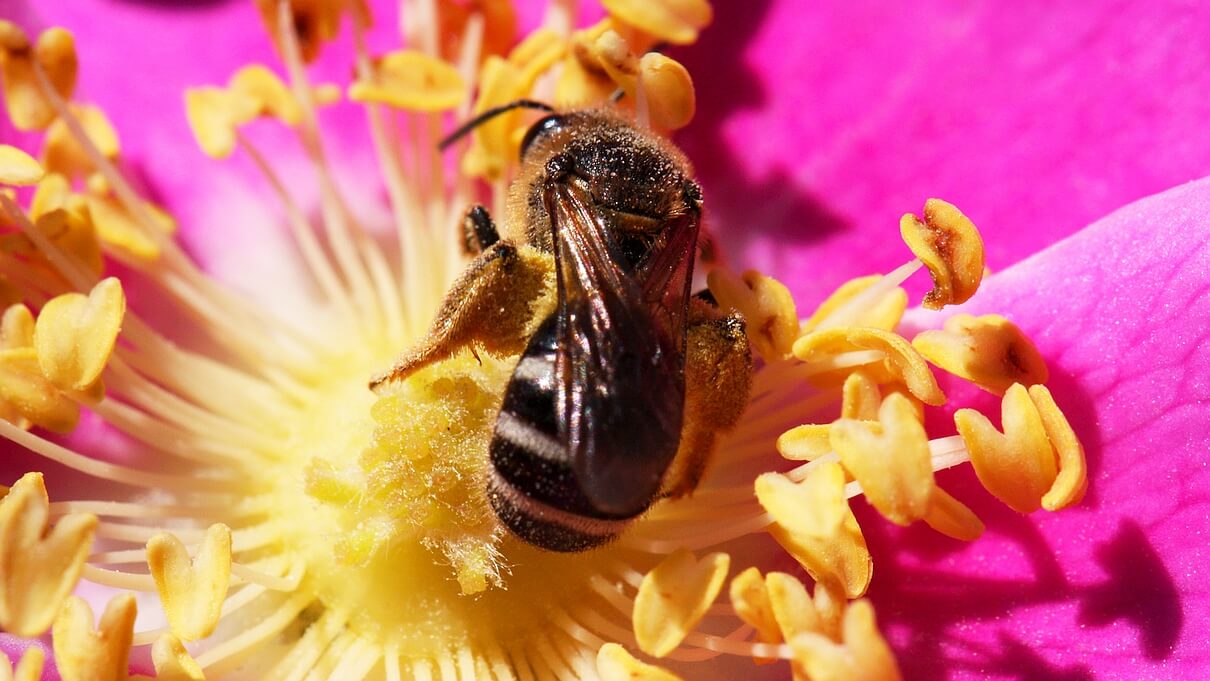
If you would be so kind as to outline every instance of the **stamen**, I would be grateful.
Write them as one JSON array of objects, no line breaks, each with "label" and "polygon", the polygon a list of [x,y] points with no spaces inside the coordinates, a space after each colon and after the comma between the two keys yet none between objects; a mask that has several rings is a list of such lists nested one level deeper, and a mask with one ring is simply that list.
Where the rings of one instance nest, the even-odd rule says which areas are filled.
[{"label": "stamen", "polygon": [[1044,383],[1048,378],[1047,366],[1036,347],[1016,325],[999,315],[987,315],[976,317],[965,314],[958,314],[946,320],[942,330],[923,331],[912,340],[912,345],[927,359],[938,367],[967,380],[990,392],[1001,396],[1014,383],[1029,385]]},{"label": "stamen", "polygon": [[170,679],[174,681],[204,681],[204,675],[201,668],[185,648],[180,640],[171,634],[164,634],[155,641],[152,650],[152,657],[157,679]]},{"label": "stamen", "polygon": [[45,175],[45,171],[36,160],[18,148],[5,144],[0,144],[0,183],[11,185],[23,186],[36,184]]},{"label": "stamen", "polygon": [[645,576],[634,602],[633,621],[636,640],[643,651],[656,657],[662,657],[672,651],[699,622],[722,588],[730,563],[730,557],[723,553],[710,554],[699,561],[689,551],[681,550],[669,556]]},{"label": "stamen", "polygon": [[643,663],[634,658],[625,648],[615,643],[608,643],[600,647],[596,661],[596,669],[603,681],[680,681],[680,677],[656,666]]},{"label": "stamen", "polygon": [[217,678],[233,664],[241,653],[279,633],[293,622],[300,612],[314,600],[314,595],[306,592],[294,592],[272,613],[244,631],[214,647],[207,650],[197,657],[198,665],[210,676]]},{"label": "stamen", "polygon": [[912,214],[905,214],[900,222],[902,238],[917,257],[927,266],[934,281],[934,288],[924,298],[923,305],[930,309],[939,309],[944,306],[963,303],[976,292],[984,272],[983,242],[973,223],[953,205],[939,199],[930,199],[925,203],[923,220]]},{"label": "stamen", "polygon": [[147,543],[147,562],[173,633],[182,640],[191,641],[207,637],[216,627],[232,571],[230,527],[216,523],[207,530],[206,536],[194,557],[190,558],[182,542],[170,533],[161,533]]},{"label": "stamen", "polygon": [[0,678],[9,679],[13,681],[41,681],[45,659],[45,654],[42,648],[35,646],[28,646],[19,660],[15,670],[11,669],[11,664],[8,656],[0,652]]},{"label": "stamen", "polygon": [[53,646],[59,674],[66,679],[95,679],[99,681],[120,681],[128,676],[128,661],[136,612],[136,604],[133,594],[119,594],[110,600],[95,630],[93,612],[88,603],[78,596],[71,596],[55,620],[53,631]]},{"label": "stamen", "polygon": [[0,564],[0,626],[5,631],[26,637],[39,636],[50,627],[60,606],[70,593],[79,579],[92,544],[98,522],[96,517],[88,514],[73,514],[61,518],[48,533],[49,502],[41,473],[28,473],[18,480],[0,502],[0,546],[6,557]]}]

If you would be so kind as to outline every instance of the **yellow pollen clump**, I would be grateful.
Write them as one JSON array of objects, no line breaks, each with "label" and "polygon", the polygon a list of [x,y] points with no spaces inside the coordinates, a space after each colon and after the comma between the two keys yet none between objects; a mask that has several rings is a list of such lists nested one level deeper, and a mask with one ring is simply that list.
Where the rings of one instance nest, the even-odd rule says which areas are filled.
[{"label": "yellow pollen clump", "polygon": [[778,525],[791,532],[818,538],[826,538],[834,535],[845,518],[847,508],[844,472],[839,464],[832,462],[822,462],[812,468],[802,481],[796,483],[780,473],[766,473],[756,477],[755,490],[758,501]]},{"label": "yellow pollen clump", "polygon": [[606,643],[599,649],[596,660],[596,669],[602,681],[681,681],[681,677],[657,666],[644,663],[636,659],[622,646],[616,643]]},{"label": "yellow pollen clump", "polygon": [[[57,173],[72,179],[85,178],[97,170],[90,156],[62,118],[56,118],[46,130],[41,156],[42,162],[49,172]],[[70,104],[69,108],[97,150],[107,159],[114,159],[120,154],[120,144],[118,136],[107,117],[99,107],[85,104]]]},{"label": "yellow pollen clump", "polygon": [[912,340],[912,345],[931,363],[953,374],[963,378],[994,394],[1001,395],[1014,383],[1029,385],[1044,383],[1049,377],[1045,362],[1032,342],[1016,325],[999,315],[985,315],[977,317],[966,314],[958,314],[946,320],[942,330],[923,331]]},{"label": "yellow pollen clump", "polygon": [[137,607],[133,594],[125,593],[112,597],[94,630],[94,613],[86,601],[73,595],[63,607],[53,624],[53,645],[55,661],[63,681],[125,681],[128,677],[128,661]]},{"label": "yellow pollen clump", "polygon": [[183,543],[171,533],[159,533],[147,542],[147,562],[173,633],[184,641],[198,640],[210,635],[218,622],[224,598],[228,589],[231,567],[231,530],[224,524],[214,524],[207,530],[201,546],[194,557],[190,558]]},{"label": "yellow pollen clump", "polygon": [[40,86],[39,70],[42,74],[62,99],[69,99],[76,83],[78,64],[71,33],[61,28],[51,28],[41,34],[33,47],[21,29],[9,21],[0,20],[0,76],[2,76],[4,97],[10,119],[16,128],[23,131],[41,130],[47,127],[55,117],[55,110]]},{"label": "yellow pollen clump", "polygon": [[800,633],[789,640],[794,654],[794,664],[813,681],[894,681],[901,678],[892,651],[877,629],[872,605],[864,599],[849,604],[844,613],[839,642],[817,633]]},{"label": "yellow pollen clump", "polygon": [[788,289],[777,280],[754,271],[747,271],[740,277],[725,269],[714,269],[707,276],[708,287],[722,309],[734,309],[744,316],[750,341],[768,362],[786,357],[791,351],[799,332],[799,326],[796,307]]},{"label": "yellow pollen clump", "polygon": [[69,514],[59,519],[52,530],[48,532],[49,502],[41,473],[28,473],[18,480],[0,503],[0,599],[0,628],[7,632],[26,637],[39,636],[50,627],[59,608],[78,580],[91,547],[98,519],[90,514]]},{"label": "yellow pollen clump", "polygon": [[19,186],[38,184],[46,172],[34,158],[17,148],[4,144],[0,144],[0,183]]},{"label": "yellow pollen clump", "polygon": [[40,681],[45,661],[45,654],[42,649],[36,646],[30,646],[23,654],[14,670],[7,655],[0,653],[0,681]]},{"label": "yellow pollen clump", "polygon": [[883,361],[871,366],[865,370],[881,369],[882,375],[876,378],[880,383],[895,381],[903,383],[914,396],[926,404],[936,406],[944,404],[945,397],[923,357],[902,337],[894,333],[872,328],[843,327],[810,333],[799,338],[793,344],[792,351],[797,358],[805,362],[824,361],[835,355],[860,350],[874,350],[884,355]]},{"label": "yellow pollen clump", "polygon": [[699,560],[690,552],[682,549],[670,555],[644,576],[635,600],[633,616],[634,634],[639,647],[644,652],[655,657],[663,657],[675,649],[698,624],[721,590],[730,566],[730,556],[723,553],[713,553]]},{"label": "yellow pollen clump", "polygon": [[908,246],[929,270],[935,286],[924,298],[923,305],[930,309],[939,309],[944,306],[963,303],[976,292],[984,272],[983,240],[972,222],[953,205],[936,198],[926,200],[923,220],[912,214],[905,214],[900,221],[901,236]]},{"label": "yellow pollen clump", "polygon": [[661,40],[678,45],[689,44],[697,41],[699,32],[711,23],[713,16],[712,6],[705,0],[602,0],[602,4],[611,16]]},{"label": "yellow pollen clump", "polygon": [[152,659],[156,674],[155,681],[206,681],[203,671],[178,638],[169,632],[159,637],[152,646]]},{"label": "yellow pollen clump", "polygon": [[87,296],[77,293],[64,294],[49,301],[38,316],[35,331],[34,344],[39,364],[45,376],[57,387],[63,390],[87,393],[99,388],[99,379],[114,349],[125,313],[126,305],[125,297],[119,280],[113,277],[100,281]]},{"label": "yellow pollen clump", "polygon": [[467,94],[466,87],[458,70],[446,62],[413,50],[400,50],[389,54],[376,61],[372,80],[355,82],[349,87],[348,94],[353,101],[381,103],[405,110],[437,112],[455,108],[462,104]]}]

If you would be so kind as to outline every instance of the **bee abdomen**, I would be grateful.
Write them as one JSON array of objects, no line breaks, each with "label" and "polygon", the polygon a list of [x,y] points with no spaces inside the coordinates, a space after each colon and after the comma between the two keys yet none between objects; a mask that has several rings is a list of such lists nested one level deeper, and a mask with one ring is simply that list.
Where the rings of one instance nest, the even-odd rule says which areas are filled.
[{"label": "bee abdomen", "polygon": [[596,511],[583,493],[574,473],[570,454],[559,438],[555,406],[556,396],[554,326],[553,317],[540,327],[520,361],[506,390],[490,446],[492,473],[488,485],[488,497],[495,513],[513,532],[529,543],[554,551],[580,551],[605,543],[621,532],[631,519],[614,517]]}]

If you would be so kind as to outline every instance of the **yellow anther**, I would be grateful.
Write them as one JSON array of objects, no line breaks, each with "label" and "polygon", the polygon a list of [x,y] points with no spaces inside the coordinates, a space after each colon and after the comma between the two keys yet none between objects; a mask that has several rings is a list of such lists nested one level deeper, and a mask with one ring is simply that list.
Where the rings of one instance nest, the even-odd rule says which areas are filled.
[{"label": "yellow anther", "polygon": [[981,520],[966,506],[940,487],[936,487],[933,492],[927,512],[923,519],[932,529],[955,539],[966,541],[972,541],[980,536],[985,528]]},{"label": "yellow anther", "polygon": [[1077,503],[1083,498],[1087,485],[1087,465],[1083,447],[1066,418],[1058,407],[1048,389],[1041,385],[1033,385],[1028,390],[1031,400],[1037,408],[1049,441],[1057,453],[1059,471],[1052,486],[1042,498],[1042,507],[1050,511],[1060,510]]},{"label": "yellow anther", "polygon": [[0,350],[0,404],[4,404],[6,413],[14,413],[31,423],[58,433],[67,433],[74,429],[79,419],[79,405],[56,388],[43,374],[33,346],[19,349]]},{"label": "yellow anther", "polygon": [[6,632],[25,637],[39,637],[50,627],[65,599],[76,585],[91,547],[97,523],[96,517],[89,514],[69,514],[59,519],[48,533],[49,499],[40,473],[28,473],[16,482],[0,504],[0,627]]},{"label": "yellow anther", "polygon": [[812,461],[832,451],[829,437],[832,424],[808,424],[795,427],[781,434],[776,441],[776,447],[781,456],[789,460],[802,461]]},{"label": "yellow anther", "polygon": [[41,165],[32,157],[20,149],[6,144],[0,144],[0,183],[19,186],[33,185],[43,178],[45,171]]},{"label": "yellow anther", "polygon": [[610,642],[602,645],[598,652],[596,662],[597,672],[602,681],[681,681],[681,677],[660,667],[644,663],[633,657],[624,647],[619,644]]},{"label": "yellow anther", "polygon": [[[550,30],[539,30],[528,37],[510,53],[506,60],[492,55],[486,59],[481,70],[479,92],[474,109],[475,115],[527,96],[538,77],[556,63],[563,53],[565,42]],[[514,111],[497,116],[477,127],[471,135],[472,142],[462,160],[462,171],[467,175],[495,181],[503,177],[505,170],[519,156],[519,145],[525,129],[522,112]]]},{"label": "yellow anther", "polygon": [[591,27],[575,32],[572,37],[570,50],[563,62],[563,69],[555,88],[555,101],[559,106],[567,108],[580,108],[606,100],[617,86],[601,65],[596,53],[596,42],[600,36],[614,28],[612,19],[606,18]]},{"label": "yellow anther", "polygon": [[691,44],[697,40],[699,32],[712,22],[713,15],[712,8],[707,0],[603,0],[602,5],[611,16],[662,40],[677,45]]},{"label": "yellow anther", "polygon": [[919,399],[926,404],[937,406],[944,404],[945,398],[924,358],[902,337],[890,332],[872,328],[843,327],[815,332],[805,335],[793,343],[793,354],[804,362],[821,361],[842,353],[860,350],[874,350],[885,354],[885,359],[878,366],[885,371],[887,380],[894,380],[902,383]]},{"label": "yellow anther", "polygon": [[125,681],[128,677],[128,660],[133,634],[133,625],[138,609],[133,594],[124,593],[113,597],[102,615],[98,626],[94,630],[94,615],[88,603],[78,596],[71,596],[54,622],[53,635],[54,658],[63,681]]},{"label": "yellow anther", "polygon": [[33,347],[35,323],[34,317],[28,308],[22,304],[8,306],[0,318],[0,350],[8,350]]},{"label": "yellow anther", "polygon": [[1003,433],[999,432],[984,415],[971,409],[959,409],[954,416],[956,426],[965,443],[978,478],[989,492],[1018,512],[1029,513],[1041,507],[1042,498],[1055,482],[1057,473],[1056,458],[1037,407],[1024,386],[1016,383],[1006,391],[1002,401]]},{"label": "yellow anther", "polygon": [[[318,56],[323,44],[335,38],[339,30],[342,15],[347,12],[356,14],[358,22],[367,27],[370,23],[370,16],[365,0],[289,0],[291,24],[304,61],[311,62]],[[272,41],[277,44],[280,36],[278,0],[255,0]]]},{"label": "yellow anther", "polygon": [[861,485],[865,496],[880,513],[896,524],[907,525],[925,516],[934,487],[928,438],[910,403],[900,395],[889,395],[879,409],[880,430],[859,421],[840,418],[833,426],[830,441],[845,467]]},{"label": "yellow anther", "polygon": [[818,538],[827,538],[835,535],[847,513],[844,472],[840,465],[834,462],[821,462],[813,467],[801,482],[796,483],[780,473],[766,473],[758,476],[755,482],[755,493],[760,504],[773,518],[776,523],[790,532]]},{"label": "yellow anther", "polygon": [[770,535],[792,556],[803,566],[816,582],[833,582],[848,598],[857,598],[866,592],[872,577],[872,561],[864,537],[852,511],[847,509],[844,520],[834,535],[824,539],[801,533],[794,533],[775,523],[767,529]]},{"label": "yellow anther", "polygon": [[984,271],[984,253],[982,239],[973,223],[953,205],[939,199],[928,199],[924,205],[924,220],[912,214],[905,214],[900,221],[901,236],[907,245],[929,270],[935,286],[923,299],[924,307],[931,309],[963,303],[973,295],[981,282]]},{"label": "yellow anther", "polygon": [[256,104],[256,116],[272,116],[291,126],[295,125],[301,120],[301,111],[292,94],[283,81],[267,67],[257,64],[252,64],[238,69],[228,81],[229,91],[238,97],[243,97]]},{"label": "yellow anther", "polygon": [[198,640],[209,635],[217,625],[229,583],[231,564],[231,531],[225,524],[215,524],[210,526],[196,555],[191,559],[181,541],[169,533],[160,533],[147,542],[147,560],[172,631],[177,636],[186,641]]},{"label": "yellow anther", "polygon": [[436,4],[438,33],[441,43],[440,53],[447,59],[456,59],[465,47],[463,43],[469,21],[476,13],[483,17],[483,35],[479,51],[481,61],[489,55],[504,56],[516,41],[517,25],[516,11],[511,0],[468,0],[461,2],[450,0],[441,0]]},{"label": "yellow anther", "polygon": [[[151,262],[160,256],[160,247],[144,231],[122,203],[112,197],[89,194],[86,199],[92,221],[97,237],[104,245],[124,258]],[[168,232],[170,224],[163,221],[165,216],[161,213],[157,217],[157,211],[149,204],[144,204],[155,220],[156,226]]]},{"label": "yellow anther", "polygon": [[99,379],[114,349],[126,310],[126,301],[119,279],[111,277],[98,282],[88,295],[73,292],[55,297],[45,305],[38,316],[35,333],[35,347],[39,364],[45,376],[57,387],[66,391],[88,392]]},{"label": "yellow anther", "polygon": [[156,672],[156,681],[205,681],[205,677],[201,668],[185,648],[179,639],[171,633],[166,633],[159,637],[152,646],[152,659]]},{"label": "yellow anther", "polygon": [[536,80],[562,58],[568,48],[565,37],[550,29],[542,28],[531,33],[508,54],[508,62],[518,68],[526,91],[532,88]]},{"label": "yellow anther", "polygon": [[730,599],[738,617],[746,623],[755,628],[761,641],[776,644],[783,640],[781,630],[776,618],[765,581],[756,567],[750,567],[731,580],[729,591]]},{"label": "yellow anther", "polygon": [[41,681],[45,660],[45,654],[42,648],[32,644],[26,649],[14,670],[7,655],[0,653],[0,681]]},{"label": "yellow anther", "polygon": [[696,110],[695,88],[691,77],[686,68],[675,60],[658,53],[647,53],[640,59],[638,76],[639,86],[644,94],[652,127],[661,130],[674,130],[686,126],[692,119]]},{"label": "yellow anther", "polygon": [[187,89],[185,93],[186,116],[193,134],[203,152],[215,159],[227,158],[234,149],[237,141],[235,128],[254,119],[261,109],[260,103],[251,96],[237,91],[208,86]]},{"label": "yellow anther", "polygon": [[777,280],[750,269],[740,277],[725,269],[714,269],[707,276],[708,287],[722,308],[738,310],[746,319],[749,338],[763,357],[770,361],[787,356],[793,346],[799,330],[796,307],[788,289]]},{"label": "yellow anther", "polygon": [[24,32],[12,22],[0,20],[0,74],[3,78],[4,99],[13,125],[21,131],[42,130],[55,118],[55,110],[47,99],[35,71],[35,62],[41,67],[54,90],[65,100],[70,98],[75,85],[78,66],[72,34],[61,28],[50,28],[39,36],[36,46],[32,46]]},{"label": "yellow anther", "polygon": [[[83,178],[96,171],[93,162],[81,143],[61,118],[56,118],[47,129],[41,156],[42,162],[48,171],[61,174],[71,178]],[[115,159],[120,152],[120,143],[116,132],[104,112],[94,105],[73,104],[68,107],[84,129],[88,139],[106,159]]]},{"label": "yellow anther", "polygon": [[881,396],[877,385],[865,372],[855,371],[847,377],[843,387],[841,417],[846,419],[873,420],[877,419],[878,411],[881,401]]},{"label": "yellow anther", "polygon": [[623,89],[629,97],[634,98],[636,91],[639,66],[639,61],[630,48],[626,40],[616,30],[610,29],[598,35],[589,48],[588,53],[617,86]]},{"label": "yellow anther", "polygon": [[[882,329],[888,331],[894,330],[900,321],[907,306],[908,299],[906,291],[897,286],[888,293],[852,312],[854,314],[842,325]],[[827,319],[835,314],[874,284],[882,279],[882,275],[870,275],[853,279],[843,284],[824,301],[803,325],[803,333],[816,330]]]},{"label": "yellow anther", "polygon": [[892,651],[877,629],[873,607],[865,599],[852,602],[844,613],[840,642],[836,642],[823,635],[812,633],[801,633],[790,640],[795,666],[813,681],[895,681],[902,678],[897,667]]},{"label": "yellow anther", "polygon": [[976,317],[966,314],[958,314],[946,320],[942,330],[930,330],[919,333],[911,343],[925,358],[940,368],[970,381],[994,394],[1001,395],[1014,383],[1029,385],[1044,383],[1048,377],[1048,371],[1044,360],[1034,344],[1016,325],[999,315],[987,315]]},{"label": "yellow anther", "polygon": [[104,264],[99,242],[87,211],[81,211],[58,208],[40,215],[36,220],[35,226],[52,241],[57,247],[73,257],[95,275],[99,275],[103,270]]},{"label": "yellow anther", "polygon": [[766,576],[764,584],[772,613],[782,641],[791,639],[800,633],[822,631],[822,625],[810,594],[798,579],[788,574],[779,572],[771,572]]},{"label": "yellow anther", "polygon": [[355,101],[379,103],[406,110],[437,112],[453,109],[461,105],[466,96],[466,86],[457,69],[448,63],[414,50],[398,50],[377,60],[372,81],[355,81],[348,89],[349,98]]},{"label": "yellow anther", "polygon": [[47,173],[39,182],[30,203],[29,216],[35,221],[41,216],[49,211],[67,207],[69,199],[72,195],[71,185],[68,179],[59,173]]},{"label": "yellow anther", "polygon": [[731,558],[725,553],[713,553],[698,561],[690,551],[681,549],[668,556],[658,565],[644,576],[636,596],[633,613],[633,628],[639,648],[644,652],[655,657],[662,657],[673,651],[697,625],[716,598],[724,584]]}]

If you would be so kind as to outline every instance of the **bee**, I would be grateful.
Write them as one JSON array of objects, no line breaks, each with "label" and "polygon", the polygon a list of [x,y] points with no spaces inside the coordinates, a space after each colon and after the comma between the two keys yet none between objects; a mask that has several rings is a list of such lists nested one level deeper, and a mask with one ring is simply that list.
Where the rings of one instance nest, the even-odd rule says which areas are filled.
[{"label": "bee", "polygon": [[690,494],[706,468],[716,433],[736,423],[747,400],[752,361],[742,317],[721,313],[707,297],[690,295],[702,214],[702,193],[683,154],[668,142],[608,109],[560,111],[527,99],[484,113],[452,133],[443,146],[491,117],[516,108],[538,108],[548,114],[530,126],[522,142],[520,172],[510,188],[502,238],[486,208],[475,206],[467,212],[462,226],[471,264],[447,293],[427,336],[370,384],[375,389],[466,348],[519,358],[502,398],[491,442],[486,497],[499,520],[521,540],[554,552],[587,550],[612,540],[659,499]]}]

